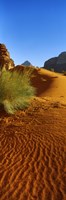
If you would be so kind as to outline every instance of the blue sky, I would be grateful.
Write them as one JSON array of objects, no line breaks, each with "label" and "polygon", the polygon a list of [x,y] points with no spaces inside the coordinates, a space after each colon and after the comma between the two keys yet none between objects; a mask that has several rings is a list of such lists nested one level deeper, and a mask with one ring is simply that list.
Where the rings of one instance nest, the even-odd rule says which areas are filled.
[{"label": "blue sky", "polygon": [[15,64],[20,64],[24,62],[25,60],[29,60],[33,65],[38,66],[43,66],[45,60],[46,60],[61,53],[62,51],[66,51],[66,0],[4,0],[0,1],[0,43],[4,43],[8,49],[10,53],[10,55],[14,60]]}]

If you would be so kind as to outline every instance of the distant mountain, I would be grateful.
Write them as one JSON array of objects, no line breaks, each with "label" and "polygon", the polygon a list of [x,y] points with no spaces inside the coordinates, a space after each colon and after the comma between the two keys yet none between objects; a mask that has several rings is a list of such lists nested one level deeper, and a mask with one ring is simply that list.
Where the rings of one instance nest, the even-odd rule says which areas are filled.
[{"label": "distant mountain", "polygon": [[66,52],[62,52],[61,54],[58,55],[60,56],[51,58],[49,60],[45,61],[43,69],[44,68],[48,70],[50,70],[61,73],[64,71],[66,71]]},{"label": "distant mountain", "polygon": [[27,60],[23,63],[22,64],[22,65],[27,66],[33,65]]}]

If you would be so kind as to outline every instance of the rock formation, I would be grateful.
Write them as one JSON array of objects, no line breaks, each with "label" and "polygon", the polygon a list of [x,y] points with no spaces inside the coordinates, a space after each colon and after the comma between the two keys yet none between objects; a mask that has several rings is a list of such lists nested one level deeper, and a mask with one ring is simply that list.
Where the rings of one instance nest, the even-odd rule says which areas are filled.
[{"label": "rock formation", "polygon": [[48,60],[44,63],[44,67],[43,68],[57,72],[62,73],[64,71],[66,71],[66,52],[62,52],[61,54],[58,55],[60,56],[52,58]]},{"label": "rock formation", "polygon": [[32,66],[32,64],[27,60],[23,63],[21,64],[24,66]]},{"label": "rock formation", "polygon": [[14,62],[10,57],[10,55],[5,45],[0,43],[0,70],[4,69],[2,68],[10,69],[14,67],[15,65],[14,66]]},{"label": "rock formation", "polygon": [[55,67],[57,63],[57,57],[53,57],[55,58],[52,58],[48,60],[44,63],[44,68],[49,69],[47,70],[51,70],[55,69]]},{"label": "rock formation", "polygon": [[65,63],[66,65],[66,52],[61,52],[63,53],[59,54],[57,64],[64,64]]}]

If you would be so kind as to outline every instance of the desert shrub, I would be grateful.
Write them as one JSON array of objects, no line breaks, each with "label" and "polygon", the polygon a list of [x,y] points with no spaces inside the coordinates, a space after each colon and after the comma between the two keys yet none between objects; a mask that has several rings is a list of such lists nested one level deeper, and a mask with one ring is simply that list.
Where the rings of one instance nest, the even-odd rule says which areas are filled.
[{"label": "desert shrub", "polygon": [[0,76],[0,105],[3,105],[6,112],[12,114],[14,114],[15,111],[19,109],[22,109],[28,106],[31,98],[35,95],[35,89],[31,86],[30,79],[30,71],[25,71],[22,73],[21,74],[15,71],[14,72],[6,71],[2,71],[2,74]]},{"label": "desert shrub", "polygon": [[64,71],[63,75],[66,76],[66,71]]},{"label": "desert shrub", "polygon": [[63,70],[62,73],[62,75],[66,76],[66,71]]}]

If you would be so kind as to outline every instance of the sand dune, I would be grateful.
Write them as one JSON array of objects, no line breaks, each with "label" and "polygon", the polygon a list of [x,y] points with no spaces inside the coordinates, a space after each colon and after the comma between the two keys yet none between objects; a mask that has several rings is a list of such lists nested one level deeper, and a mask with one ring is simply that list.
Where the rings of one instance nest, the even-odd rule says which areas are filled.
[{"label": "sand dune", "polygon": [[17,112],[14,116],[9,116],[3,111],[0,112],[0,199],[3,200],[66,200],[66,181],[65,177],[66,163],[66,91],[66,77],[55,73],[49,72],[45,70],[38,70],[40,69],[34,71],[34,75],[35,75],[32,79],[32,83],[37,89],[37,98],[36,96],[27,110]]},{"label": "sand dune", "polygon": [[37,87],[37,96],[40,96],[43,97],[41,96],[45,97],[43,96],[53,97],[57,99],[58,97],[60,100],[60,97],[63,97],[66,102],[66,77],[61,74],[57,73],[42,69],[38,69],[36,72],[36,69],[34,73],[35,75],[36,76],[32,79],[33,83],[34,86]]}]

